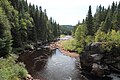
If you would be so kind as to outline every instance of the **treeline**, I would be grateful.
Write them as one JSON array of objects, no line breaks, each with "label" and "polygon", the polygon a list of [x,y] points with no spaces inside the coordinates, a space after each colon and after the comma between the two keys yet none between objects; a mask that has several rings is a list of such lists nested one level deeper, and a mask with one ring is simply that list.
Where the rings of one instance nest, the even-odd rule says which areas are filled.
[{"label": "treeline", "polygon": [[92,14],[91,6],[89,6],[88,14],[87,15],[85,19],[83,19],[83,22],[76,25],[73,31],[73,35],[75,38],[76,43],[74,47],[75,47],[74,50],[80,53],[84,50],[85,46],[93,42],[105,42],[109,43],[106,45],[109,45],[108,48],[104,48],[108,50],[109,50],[114,47],[118,47],[119,49],[120,45],[120,2],[118,3],[113,2],[111,6],[108,6],[108,8],[104,8],[106,7],[100,5],[99,7],[98,5],[95,13],[93,17]]},{"label": "treeline", "polygon": [[74,28],[74,26],[70,25],[60,25],[60,34],[68,35],[72,35],[72,32]]},{"label": "treeline", "polygon": [[26,46],[31,45],[31,44],[37,47],[37,44],[40,43],[44,43],[52,41],[58,37],[60,33],[59,26],[59,24],[54,20],[51,17],[49,20],[45,9],[43,12],[42,7],[40,7],[33,5],[27,3],[27,0],[0,0],[0,57],[12,52],[12,48],[20,48],[24,49],[25,47]]}]

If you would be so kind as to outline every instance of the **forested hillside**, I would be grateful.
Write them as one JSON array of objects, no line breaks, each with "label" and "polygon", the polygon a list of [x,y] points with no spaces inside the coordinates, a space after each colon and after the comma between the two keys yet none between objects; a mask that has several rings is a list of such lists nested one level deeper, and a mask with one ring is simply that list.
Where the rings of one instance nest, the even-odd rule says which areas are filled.
[{"label": "forested hillside", "polygon": [[[56,39],[59,35],[60,33],[59,28],[59,24],[54,20],[52,18],[48,19],[47,13],[46,10],[42,10],[42,7],[40,6],[32,5],[27,3],[27,0],[0,0],[0,80],[20,80],[27,77],[28,72],[27,71],[23,63],[16,63],[17,60],[16,59],[17,57],[13,55],[12,53],[21,53],[21,51],[23,51],[27,48],[35,48],[39,47],[36,45],[40,44],[39,46],[52,41]],[[4,57],[5,59],[1,58]]]},{"label": "forested hillside", "polygon": [[105,49],[109,49],[110,50],[113,46],[116,47],[114,46],[120,47],[120,35],[119,37],[120,33],[120,2],[118,3],[113,2],[111,6],[108,6],[108,8],[106,8],[103,6],[102,5],[98,6],[97,7],[95,14],[93,16],[91,6],[89,6],[88,12],[86,17],[87,18],[83,19],[83,22],[76,25],[73,32],[73,36],[75,37],[76,43],[77,44],[75,49],[79,52],[81,52],[85,47],[87,45],[93,42],[108,42],[109,48],[105,48]]},{"label": "forested hillside", "polygon": [[1,31],[0,38],[0,56],[4,56],[12,51],[12,48],[20,48],[24,49],[25,47],[26,46],[31,44],[35,46],[37,46],[38,43],[42,43],[49,42],[55,39],[59,36],[59,24],[54,20],[51,17],[49,20],[46,11],[47,10],[42,10],[42,9],[41,5],[40,7],[35,5],[28,4],[26,0],[1,0],[0,3],[0,26]]},{"label": "forested hillside", "polygon": [[70,25],[60,25],[60,33],[63,34],[67,35],[71,35],[74,28],[74,26]]}]

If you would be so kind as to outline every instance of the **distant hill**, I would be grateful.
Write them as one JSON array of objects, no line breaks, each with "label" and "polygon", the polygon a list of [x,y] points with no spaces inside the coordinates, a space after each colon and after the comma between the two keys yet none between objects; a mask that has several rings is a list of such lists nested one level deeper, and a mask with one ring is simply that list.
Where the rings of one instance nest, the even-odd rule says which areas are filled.
[{"label": "distant hill", "polygon": [[61,34],[71,35],[74,28],[74,26],[70,25],[60,25],[60,30]]}]

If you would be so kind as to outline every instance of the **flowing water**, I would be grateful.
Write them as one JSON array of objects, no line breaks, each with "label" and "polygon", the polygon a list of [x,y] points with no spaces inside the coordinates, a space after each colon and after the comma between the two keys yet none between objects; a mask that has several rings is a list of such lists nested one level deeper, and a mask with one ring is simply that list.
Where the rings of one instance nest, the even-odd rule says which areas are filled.
[{"label": "flowing water", "polygon": [[79,80],[79,71],[76,67],[75,63],[76,59],[74,58],[68,57],[70,56],[66,56],[62,54],[61,53],[58,49],[55,51],[55,54],[48,58],[48,61],[45,67],[44,66],[44,70],[43,68],[40,72],[37,73],[40,75],[44,77],[46,77],[47,80]]},{"label": "flowing water", "polygon": [[[83,78],[85,77],[81,77],[80,70],[77,66],[79,64],[75,64],[78,62],[76,61],[80,59],[79,58],[75,59],[77,58],[72,58],[68,56],[63,55],[60,51],[59,49],[54,50],[56,51],[43,50],[32,52],[27,52],[24,54],[20,56],[19,60],[25,63],[26,65],[26,67],[31,75],[35,78],[37,78],[39,80],[100,80],[96,78],[92,79],[94,78],[88,79]],[[102,80],[120,80],[120,78],[114,77],[117,75],[111,75],[109,76],[113,76],[114,79],[109,78],[99,79]]]}]

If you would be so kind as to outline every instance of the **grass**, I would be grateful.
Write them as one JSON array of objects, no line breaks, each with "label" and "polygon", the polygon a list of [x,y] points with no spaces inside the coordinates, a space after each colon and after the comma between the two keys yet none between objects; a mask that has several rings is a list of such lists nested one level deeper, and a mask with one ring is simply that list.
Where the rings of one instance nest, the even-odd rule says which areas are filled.
[{"label": "grass", "polygon": [[75,51],[76,46],[76,42],[75,39],[68,39],[70,40],[65,40],[61,41],[61,46],[66,50],[71,51]]}]

